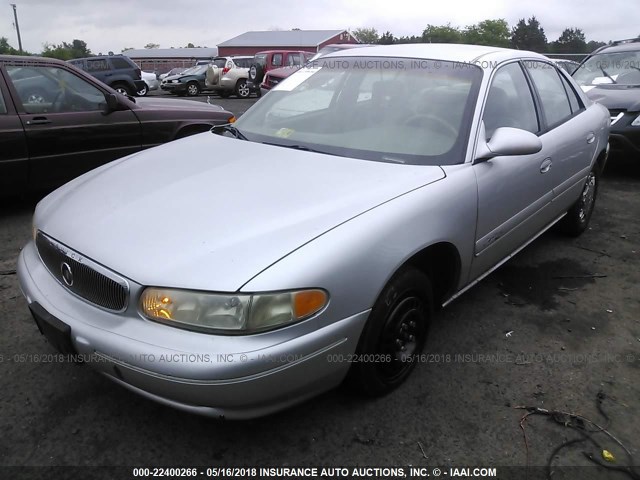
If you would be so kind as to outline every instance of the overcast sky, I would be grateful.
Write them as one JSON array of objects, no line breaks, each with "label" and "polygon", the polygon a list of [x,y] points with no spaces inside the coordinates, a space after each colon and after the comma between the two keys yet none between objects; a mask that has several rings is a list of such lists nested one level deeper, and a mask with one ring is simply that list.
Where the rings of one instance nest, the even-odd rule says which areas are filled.
[{"label": "overcast sky", "polygon": [[198,0],[189,2],[185,0],[0,0],[0,37],[7,37],[11,45],[17,48],[17,38],[13,23],[13,11],[10,3],[17,4],[23,48],[32,52],[40,52],[45,42],[56,44],[78,38],[85,41],[93,53],[119,52],[126,47],[142,48],[148,43],[156,43],[163,47],[181,47],[190,42],[195,45],[212,47],[247,30],[300,29],[355,29],[359,27],[374,27],[381,34],[388,30],[396,36],[421,34],[427,24],[447,24],[462,27],[487,19],[503,18],[512,26],[520,19],[536,15],[550,41],[556,40],[565,27],[578,27],[585,32],[587,40],[604,41],[634,37],[640,34],[640,0],[491,0],[483,2],[476,0],[325,0],[321,1],[281,0],[243,2],[235,0]]}]

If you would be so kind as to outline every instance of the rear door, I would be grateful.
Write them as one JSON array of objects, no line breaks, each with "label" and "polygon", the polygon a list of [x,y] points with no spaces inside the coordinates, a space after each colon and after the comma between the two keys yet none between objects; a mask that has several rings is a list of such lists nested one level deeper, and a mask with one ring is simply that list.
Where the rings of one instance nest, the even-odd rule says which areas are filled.
[{"label": "rear door", "polygon": [[533,84],[540,105],[544,128],[541,137],[544,144],[551,146],[554,151],[548,174],[553,179],[554,197],[554,211],[558,214],[563,213],[578,197],[590,168],[591,162],[596,152],[597,143],[593,126],[597,124],[591,112],[587,113],[580,99],[576,94],[572,86],[552,64],[540,61],[526,61],[524,64]]},{"label": "rear door", "polygon": [[[478,217],[476,231],[475,256],[472,268],[472,278],[477,278],[524,244],[552,220],[549,207],[552,201],[554,184],[547,168],[553,153],[552,148],[543,142],[543,149],[537,154],[496,157],[474,165],[478,188]],[[483,111],[483,120],[488,141],[498,127],[511,127],[526,130],[539,135],[541,126],[532,91],[520,62],[513,62],[499,68],[493,77]]]},{"label": "rear door", "polygon": [[0,66],[0,195],[19,193],[26,189],[28,176],[28,153],[25,133],[21,122],[8,93],[4,78],[4,74]]},{"label": "rear door", "polygon": [[130,109],[106,113],[105,91],[88,79],[58,64],[16,62],[12,65],[6,65],[7,79],[10,83],[9,89],[25,131],[29,154],[29,185],[33,188],[57,186],[93,168],[141,149],[142,135],[140,122]]}]

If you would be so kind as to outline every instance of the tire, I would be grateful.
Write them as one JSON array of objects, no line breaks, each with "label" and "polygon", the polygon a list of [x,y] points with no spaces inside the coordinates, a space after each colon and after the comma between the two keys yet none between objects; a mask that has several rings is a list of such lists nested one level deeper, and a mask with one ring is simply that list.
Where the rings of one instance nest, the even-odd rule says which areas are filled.
[{"label": "tire", "polygon": [[226,90],[222,90],[218,92],[218,93],[221,98],[225,98],[225,99],[230,97],[231,93],[230,91]]},{"label": "tire", "polygon": [[432,290],[429,278],[419,270],[413,267],[404,267],[392,277],[381,293],[373,307],[359,341],[356,352],[356,357],[362,357],[363,361],[353,363],[346,380],[349,387],[364,395],[374,397],[387,394],[399,386],[408,376],[416,363],[414,355],[419,354],[424,346],[433,309]]},{"label": "tire", "polygon": [[235,89],[235,95],[239,98],[249,98],[251,92],[246,80],[242,79],[240,79],[237,83]]},{"label": "tire", "polygon": [[113,89],[122,94],[131,96],[133,95],[133,91],[132,90],[127,84],[123,83],[116,83],[112,85]]},{"label": "tire", "polygon": [[148,94],[149,90],[149,89],[148,85],[145,84],[144,88],[136,92],[136,95],[139,96],[145,96]]},{"label": "tire", "polygon": [[597,162],[590,172],[579,198],[578,199],[559,223],[560,230],[567,235],[576,237],[583,233],[587,228],[595,206],[600,177],[600,170]]},{"label": "tire", "polygon": [[257,63],[251,65],[249,72],[249,79],[254,85],[259,86],[263,79],[264,75],[264,70],[263,66]]},{"label": "tire", "polygon": [[186,87],[186,95],[189,96],[197,96],[200,92],[200,88],[197,82],[189,82]]}]

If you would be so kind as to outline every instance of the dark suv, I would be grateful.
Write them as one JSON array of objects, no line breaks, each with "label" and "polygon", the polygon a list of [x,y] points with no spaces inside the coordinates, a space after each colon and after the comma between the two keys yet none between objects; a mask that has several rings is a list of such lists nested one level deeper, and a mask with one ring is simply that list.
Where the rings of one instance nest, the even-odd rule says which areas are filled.
[{"label": "dark suv", "polygon": [[145,90],[146,86],[145,82],[141,78],[141,70],[130,58],[120,55],[115,55],[111,56],[99,56],[70,60],[71,64],[85,71],[120,93],[132,96]]},{"label": "dark suv", "polygon": [[610,146],[613,151],[628,153],[640,154],[640,37],[632,39],[616,41],[597,50],[584,60],[572,75],[575,80],[586,93],[589,98],[604,105],[610,112],[611,120]]}]

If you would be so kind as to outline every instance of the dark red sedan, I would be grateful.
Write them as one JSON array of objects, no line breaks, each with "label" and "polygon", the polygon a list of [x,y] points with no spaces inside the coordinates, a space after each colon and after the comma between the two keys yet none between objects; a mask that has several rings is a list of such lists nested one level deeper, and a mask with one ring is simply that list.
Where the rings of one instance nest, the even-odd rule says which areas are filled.
[{"label": "dark red sedan", "polygon": [[216,105],[187,100],[127,97],[66,62],[45,58],[0,55],[0,195],[14,194],[30,190],[55,187],[95,167],[126,155],[179,138],[209,130],[212,126],[233,122],[233,114]]}]

